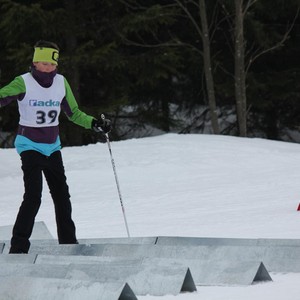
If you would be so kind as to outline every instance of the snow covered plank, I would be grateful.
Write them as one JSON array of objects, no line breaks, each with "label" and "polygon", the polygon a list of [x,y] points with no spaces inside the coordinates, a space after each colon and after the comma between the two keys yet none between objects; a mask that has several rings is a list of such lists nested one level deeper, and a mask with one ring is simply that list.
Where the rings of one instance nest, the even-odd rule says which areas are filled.
[{"label": "snow covered plank", "polygon": [[105,249],[101,249],[102,253],[101,256],[125,256],[129,258],[148,257],[186,259],[200,259],[212,262],[215,261],[227,261],[231,262],[256,261],[263,262],[269,272],[300,272],[300,247],[292,246],[281,246],[277,247],[267,246],[171,246],[149,245],[111,245],[105,245]]},{"label": "snow covered plank", "polygon": [[189,267],[190,270],[196,285],[249,285],[257,281],[267,281],[272,280],[263,263],[256,261],[245,261],[239,262],[233,261],[213,261],[213,262],[200,259],[183,259],[179,258],[175,259],[163,258],[132,258],[120,257],[98,256],[78,256],[74,255],[69,256],[37,255],[36,264],[62,264],[66,265],[71,264],[86,264],[101,265],[101,268],[106,265],[115,266],[128,264],[132,266],[137,266],[143,264],[147,264],[152,266],[156,266],[175,267],[173,266]]},{"label": "snow covered plank", "polygon": [[160,245],[185,246],[198,246],[202,245],[209,246],[265,246],[300,246],[300,239],[265,239],[261,238],[257,239],[237,238],[217,238],[211,237],[213,238],[207,237],[177,237],[159,236],[157,239],[156,244]]},{"label": "snow covered plank", "polygon": [[2,264],[0,270],[0,276],[1,280],[6,277],[20,276],[23,277],[46,278],[58,278],[65,279],[68,270],[66,266],[60,265],[37,265],[33,264],[15,263],[10,263],[8,264]]},{"label": "snow covered plank", "polygon": [[98,263],[93,265],[89,264],[85,265],[81,264],[72,264],[70,265],[68,274],[69,278],[78,279],[85,279],[98,281],[102,282],[115,280],[128,282],[128,283],[137,295],[142,295],[163,296],[168,294],[177,295],[182,292],[193,292],[197,290],[191,273],[187,267],[179,266],[175,266],[167,265],[169,266],[149,265],[151,264],[134,266],[129,263],[125,266],[110,264],[102,264]]},{"label": "snow covered plank", "polygon": [[220,285],[250,285],[256,282],[265,281],[269,281],[273,280],[262,262],[252,261],[244,261],[240,262],[232,261],[210,261],[199,259],[183,259],[153,258],[143,258],[143,264],[158,265],[162,266],[167,265],[180,266],[188,266],[192,274],[196,285],[203,285],[207,286]]},{"label": "snow covered plank", "polygon": [[103,283],[88,281],[69,280],[65,279],[45,278],[19,277],[7,277],[5,278],[1,278],[0,283],[0,292],[2,299],[34,300],[51,300],[55,299],[64,300],[80,300],[84,299],[107,300],[107,299],[114,300],[138,300],[130,287],[127,283],[122,283],[118,282],[112,283]]},{"label": "snow covered plank", "polygon": [[57,264],[68,265],[73,263],[76,264],[98,264],[96,263],[105,264],[117,264],[121,265],[126,263],[130,263],[132,265],[141,265],[144,259],[140,258],[135,258],[117,257],[99,256],[95,256],[67,255],[46,255],[38,254],[36,260],[35,259],[35,264]]},{"label": "snow covered plank", "polygon": [[[82,239],[78,239],[80,245],[81,244],[88,244],[86,245],[95,244],[155,244],[157,239],[157,237],[134,237],[130,238],[96,238]],[[59,243],[57,239],[41,239],[39,240],[31,240],[31,245],[34,246],[44,247],[46,246],[59,245]]]},{"label": "snow covered plank", "polygon": [[96,245],[60,245],[43,248],[35,245],[30,249],[30,253],[35,254],[73,255],[101,256],[112,257],[142,258],[146,257],[186,259],[205,259],[208,261],[224,261],[224,259],[231,262],[238,261],[258,261],[263,262],[269,272],[300,272],[300,247],[292,246],[206,246],[171,246],[161,245],[111,244],[100,244]]},{"label": "snow covered plank", "polygon": [[126,237],[124,238],[98,238],[80,239],[78,240],[80,244],[155,244],[157,240],[157,237],[129,237],[131,238]]},{"label": "snow covered plank", "polygon": [[3,254],[1,255],[0,256],[0,262],[1,264],[10,263],[17,264],[15,263],[22,264],[34,264],[37,257],[37,255],[33,254],[13,254],[15,255],[7,254]]},{"label": "snow covered plank", "polygon": [[127,244],[150,245],[154,245],[157,238],[155,237],[150,238],[146,237],[147,238],[114,238],[92,239],[79,239],[79,244],[75,245],[59,245],[57,240],[52,239],[48,240],[31,241],[30,253],[52,254],[59,255],[101,255],[105,244]]},{"label": "snow covered plank", "polygon": [[162,296],[168,294],[176,295],[182,292],[191,292],[196,291],[196,287],[190,271],[187,267],[179,266],[167,266],[149,265],[133,265],[129,262],[124,261],[123,264],[116,263],[77,264],[61,265],[49,264],[38,264],[30,265],[10,264],[2,265],[3,268],[0,268],[0,279],[16,275],[24,277],[45,278],[52,278],[95,281],[104,283],[113,282],[128,283],[137,295],[145,295]]},{"label": "snow covered plank", "polygon": [[35,254],[54,255],[73,255],[102,256],[102,254],[104,250],[106,244],[97,244],[93,245],[79,244],[66,244],[56,245],[58,244],[48,245],[46,248],[44,244],[33,243],[29,249],[29,253]]}]

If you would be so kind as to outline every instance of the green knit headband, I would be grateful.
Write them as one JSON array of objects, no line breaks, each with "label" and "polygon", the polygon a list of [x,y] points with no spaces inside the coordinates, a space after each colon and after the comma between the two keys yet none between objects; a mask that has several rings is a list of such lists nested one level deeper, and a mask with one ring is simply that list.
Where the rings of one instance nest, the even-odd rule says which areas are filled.
[{"label": "green knit headband", "polygon": [[46,62],[51,63],[56,65],[58,64],[59,52],[57,49],[52,48],[40,47],[36,47],[34,52],[33,61],[34,62]]}]

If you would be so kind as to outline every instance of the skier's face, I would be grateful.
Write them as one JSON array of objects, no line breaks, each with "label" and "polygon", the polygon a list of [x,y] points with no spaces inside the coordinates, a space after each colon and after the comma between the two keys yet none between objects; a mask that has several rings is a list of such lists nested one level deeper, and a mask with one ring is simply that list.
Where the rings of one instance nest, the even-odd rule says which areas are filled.
[{"label": "skier's face", "polygon": [[37,70],[41,72],[49,73],[54,71],[58,65],[47,62],[35,62],[33,63],[36,69]]}]

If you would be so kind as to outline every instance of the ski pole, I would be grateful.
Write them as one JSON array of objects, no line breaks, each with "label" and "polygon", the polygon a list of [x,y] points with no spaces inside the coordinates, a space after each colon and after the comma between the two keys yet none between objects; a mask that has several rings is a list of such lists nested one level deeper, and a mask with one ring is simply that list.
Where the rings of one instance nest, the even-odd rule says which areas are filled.
[{"label": "ski pole", "polygon": [[[122,198],[120,187],[117,175],[116,169],[111,147],[108,133],[105,133],[105,135],[109,151],[111,160],[111,162],[114,174],[115,180],[117,187],[119,198],[123,215],[127,233],[129,239],[130,237],[129,230],[127,222],[126,214],[125,213],[125,209]],[[101,116],[102,119],[105,119],[105,117],[103,113]]]}]

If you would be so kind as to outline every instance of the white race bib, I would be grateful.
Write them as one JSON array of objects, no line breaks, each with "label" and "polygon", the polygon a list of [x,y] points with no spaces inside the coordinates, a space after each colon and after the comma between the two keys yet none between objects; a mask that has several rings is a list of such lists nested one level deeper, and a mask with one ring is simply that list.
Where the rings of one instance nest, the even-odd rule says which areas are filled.
[{"label": "white race bib", "polygon": [[20,115],[20,119],[19,124],[24,126],[33,127],[46,127],[57,126],[59,123],[59,116],[61,109],[61,102],[65,96],[65,92],[64,77],[58,74],[55,76],[52,84],[50,88],[45,88],[38,84],[38,82],[32,77],[31,73],[27,73],[21,76],[24,80],[26,91],[25,97],[20,101],[18,101],[19,111]]}]

